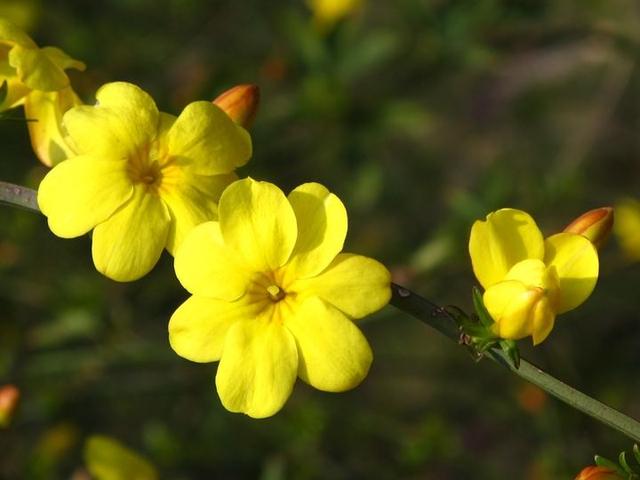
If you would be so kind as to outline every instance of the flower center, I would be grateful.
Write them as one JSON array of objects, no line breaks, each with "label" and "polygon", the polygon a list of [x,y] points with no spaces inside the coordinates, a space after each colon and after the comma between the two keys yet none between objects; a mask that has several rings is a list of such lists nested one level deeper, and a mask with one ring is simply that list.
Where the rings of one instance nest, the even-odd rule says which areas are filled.
[{"label": "flower center", "polygon": [[155,141],[140,148],[132,155],[128,158],[128,171],[129,177],[134,184],[143,184],[155,191],[159,190],[163,177],[163,166],[166,162],[166,157],[162,153],[159,145]]},{"label": "flower center", "polygon": [[278,302],[286,297],[286,292],[278,286],[274,284],[272,284],[266,288],[267,292],[269,295],[270,300],[273,302]]}]

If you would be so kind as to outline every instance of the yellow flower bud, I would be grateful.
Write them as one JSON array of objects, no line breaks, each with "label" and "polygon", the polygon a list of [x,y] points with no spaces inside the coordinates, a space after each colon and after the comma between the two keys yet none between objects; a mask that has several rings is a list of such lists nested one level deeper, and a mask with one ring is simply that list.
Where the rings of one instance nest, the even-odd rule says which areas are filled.
[{"label": "yellow flower bud", "polygon": [[13,385],[5,385],[0,388],[0,428],[6,427],[10,424],[18,404],[20,396],[20,391]]},{"label": "yellow flower bud", "polygon": [[597,466],[590,466],[583,469],[574,480],[624,480],[616,471],[605,467]]},{"label": "yellow flower bud", "polygon": [[588,211],[571,222],[563,231],[566,232],[578,234],[582,235],[591,241],[598,249],[602,247],[607,239],[613,227],[614,219],[614,210],[610,207],[603,207]]},{"label": "yellow flower bud", "polygon": [[237,124],[245,128],[251,127],[257,113],[260,96],[259,86],[252,84],[237,85],[221,94],[212,102],[220,108]]}]

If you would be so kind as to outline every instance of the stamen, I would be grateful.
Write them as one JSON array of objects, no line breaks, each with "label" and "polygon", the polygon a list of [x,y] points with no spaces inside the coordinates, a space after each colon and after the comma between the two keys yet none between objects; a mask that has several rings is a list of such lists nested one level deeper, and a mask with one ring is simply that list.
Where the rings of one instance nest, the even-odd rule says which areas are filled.
[{"label": "stamen", "polygon": [[281,288],[276,285],[272,284],[266,288],[271,300],[275,302],[281,300],[285,297],[285,293]]}]

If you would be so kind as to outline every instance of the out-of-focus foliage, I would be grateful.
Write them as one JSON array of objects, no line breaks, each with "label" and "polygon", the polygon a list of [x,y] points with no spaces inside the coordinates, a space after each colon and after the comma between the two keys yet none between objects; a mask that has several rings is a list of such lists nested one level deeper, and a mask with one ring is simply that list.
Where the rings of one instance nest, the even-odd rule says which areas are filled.
[{"label": "out-of-focus foliage", "polygon": [[87,440],[84,449],[84,459],[88,471],[95,480],[158,480],[158,475],[153,466],[145,459],[113,439],[99,435],[94,435]]},{"label": "out-of-focus foliage", "polygon": [[[87,72],[69,72],[76,91],[87,102],[102,83],[120,80],[137,83],[154,96],[161,110],[176,113],[191,101],[212,98],[237,83],[258,83],[263,101],[252,130],[254,158],[239,174],[275,182],[285,191],[307,181],[319,181],[340,197],[349,211],[350,227],[347,249],[384,261],[398,281],[443,304],[454,303],[470,311],[473,276],[466,250],[471,221],[506,205],[532,213],[543,232],[561,231],[570,219],[591,208],[612,204],[622,197],[640,198],[640,78],[638,66],[640,7],[636,1],[427,0],[369,1],[328,29],[315,28],[312,12],[304,1],[109,0],[104,1],[17,1],[21,23],[39,45],[56,45],[87,64]],[[288,405],[272,419],[257,421],[224,411],[215,394],[211,366],[193,364],[175,355],[168,346],[167,321],[186,295],[174,277],[172,261],[166,254],[151,275],[125,286],[101,277],[91,266],[89,237],[63,241],[49,233],[44,217],[4,207],[0,211],[0,383],[19,386],[23,397],[10,427],[0,435],[0,477],[32,479],[68,478],[82,466],[82,444],[95,431],[111,436],[147,456],[164,478],[189,479],[211,478],[530,479],[572,478],[596,453],[624,450],[627,440],[485,362],[476,365],[466,352],[390,306],[360,325],[374,350],[374,362],[367,380],[353,392],[330,396],[298,384]],[[635,381],[640,353],[639,297],[640,264],[627,261],[614,241],[601,251],[601,274],[594,293],[581,308],[561,316],[548,340],[534,350],[523,343],[521,353],[565,381],[631,415],[640,418],[640,385]],[[46,171],[31,153],[25,123],[6,119],[0,122],[0,180],[36,186]]]}]

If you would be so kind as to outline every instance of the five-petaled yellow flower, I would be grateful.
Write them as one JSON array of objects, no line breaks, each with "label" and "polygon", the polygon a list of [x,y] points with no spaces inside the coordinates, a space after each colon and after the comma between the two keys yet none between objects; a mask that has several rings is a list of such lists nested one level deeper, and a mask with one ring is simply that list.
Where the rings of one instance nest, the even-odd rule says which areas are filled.
[{"label": "five-petaled yellow flower", "polygon": [[599,264],[597,251],[591,242],[581,235],[563,232],[544,239],[534,220],[525,212],[513,209],[502,209],[488,215],[485,221],[476,221],[472,227],[469,246],[474,273],[485,290],[483,298],[485,305],[495,322],[495,333],[504,339],[518,339],[531,335],[534,345],[543,341],[553,328],[556,315],[574,309],[585,301],[591,293],[597,281]]},{"label": "five-petaled yellow flower", "polygon": [[165,247],[172,253],[188,231],[198,224],[216,217],[218,198],[224,187],[236,179],[233,169],[247,162],[251,154],[251,144],[248,132],[235,124],[221,109],[207,101],[194,102],[188,105],[178,117],[159,112],[152,98],[139,88],[131,84],[119,82],[105,85],[96,93],[97,105],[74,107],[63,116],[63,123],[76,155],[54,167],[41,182],[38,193],[38,202],[41,210],[48,218],[50,229],[58,236],[68,238],[80,236],[93,229],[92,252],[96,268],[106,276],[119,281],[131,281],[143,276],[152,269]]},{"label": "five-petaled yellow flower", "polygon": [[175,259],[176,274],[182,285],[193,295],[170,317],[169,330],[171,347],[180,355],[195,362],[220,361],[216,377],[216,386],[223,405],[229,410],[258,418],[271,416],[279,410],[290,395],[297,376],[318,389],[333,392],[345,391],[358,385],[367,374],[372,360],[372,354],[366,339],[352,321],[382,308],[390,299],[390,274],[384,266],[370,258],[341,252],[347,231],[347,213],[341,201],[320,184],[308,183],[297,187],[286,197],[276,185],[247,178],[233,183],[222,194],[219,205],[219,220],[205,223],[192,230],[178,250]]},{"label": "five-petaled yellow flower", "polygon": [[71,88],[69,79],[64,70],[72,68],[84,71],[84,64],[72,58],[56,47],[39,48],[29,36],[16,26],[4,19],[0,19],[0,84],[6,83],[6,96],[0,103],[0,112],[24,104],[26,117],[31,120],[28,125],[33,148],[42,162],[50,166],[68,157],[70,153],[60,128],[60,120],[62,113],[73,106],[81,103]]}]

